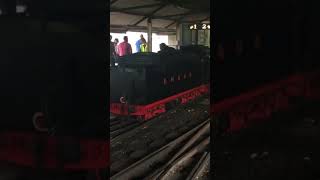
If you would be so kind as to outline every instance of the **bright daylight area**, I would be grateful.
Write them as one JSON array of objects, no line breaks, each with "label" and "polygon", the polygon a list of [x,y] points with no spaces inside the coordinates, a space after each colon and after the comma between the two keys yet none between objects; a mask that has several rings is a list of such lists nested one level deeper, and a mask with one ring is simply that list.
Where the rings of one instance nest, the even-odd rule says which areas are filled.
[{"label": "bright daylight area", "polygon": [[[135,53],[137,52],[135,46],[136,41],[140,39],[140,35],[143,34],[144,38],[148,41],[148,37],[147,33],[141,32],[131,32],[129,31],[125,33],[110,33],[112,36],[112,40],[113,42],[115,38],[117,38],[119,39],[119,43],[122,42],[123,42],[123,38],[124,36],[128,36],[128,40],[132,47],[132,52]],[[160,50],[159,45],[162,43],[164,43],[168,45],[168,35],[160,35],[153,33],[152,38],[152,52],[157,52]]]}]

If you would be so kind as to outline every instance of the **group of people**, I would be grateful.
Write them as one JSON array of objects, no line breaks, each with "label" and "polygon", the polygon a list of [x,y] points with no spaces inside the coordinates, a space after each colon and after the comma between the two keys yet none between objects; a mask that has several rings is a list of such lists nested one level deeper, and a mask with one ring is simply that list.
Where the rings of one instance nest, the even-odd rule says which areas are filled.
[{"label": "group of people", "polygon": [[113,43],[112,41],[112,37],[110,34],[110,55],[115,58],[118,56],[123,56],[129,54],[133,53],[132,52],[131,46],[128,42],[128,37],[126,36],[124,36],[124,41],[118,45],[119,41],[117,38],[116,38]]},{"label": "group of people", "polygon": [[[132,54],[132,49],[131,45],[128,41],[128,37],[126,36],[124,36],[123,40],[124,41],[119,44],[118,45],[119,41],[117,38],[112,43],[112,37],[110,34],[110,61],[112,66],[116,65],[115,64],[115,60],[118,56],[119,57]],[[140,35],[140,39],[136,42],[136,48],[137,52],[147,52],[148,50],[147,43],[143,35]]]},{"label": "group of people", "polygon": [[[132,48],[130,43],[128,43],[128,37],[126,36],[124,36],[123,41],[118,46],[119,40],[116,38],[113,43],[112,41],[112,37],[110,34],[110,46],[112,54],[118,56],[122,56],[132,54]],[[136,48],[137,52],[147,52],[147,43],[143,35],[140,35],[140,39],[136,42]]]},{"label": "group of people", "polygon": [[[113,43],[112,41],[112,37],[110,34],[110,60],[111,66],[115,66],[115,58],[116,60],[118,56],[119,57],[132,54],[132,49],[131,45],[128,41],[128,37],[126,36],[124,36],[123,40],[124,41],[119,44],[119,40],[116,38]],[[148,52],[148,49],[147,42],[143,36],[141,33],[140,38],[136,43],[135,45],[136,47],[136,51],[139,52]],[[172,48],[163,43],[161,43],[160,46],[160,51],[170,51],[175,49],[173,48]]]}]

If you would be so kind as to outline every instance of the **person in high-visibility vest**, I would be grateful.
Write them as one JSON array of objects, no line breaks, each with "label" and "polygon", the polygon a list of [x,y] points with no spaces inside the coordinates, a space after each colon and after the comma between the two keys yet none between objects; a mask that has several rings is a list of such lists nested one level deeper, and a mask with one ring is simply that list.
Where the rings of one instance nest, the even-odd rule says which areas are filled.
[{"label": "person in high-visibility vest", "polygon": [[141,33],[140,38],[136,43],[135,46],[136,44],[136,50],[137,52],[141,52],[141,47],[142,41],[145,41],[145,39]]},{"label": "person in high-visibility vest", "polygon": [[141,42],[140,48],[140,52],[148,52],[148,48],[147,43],[145,39],[142,39]]}]

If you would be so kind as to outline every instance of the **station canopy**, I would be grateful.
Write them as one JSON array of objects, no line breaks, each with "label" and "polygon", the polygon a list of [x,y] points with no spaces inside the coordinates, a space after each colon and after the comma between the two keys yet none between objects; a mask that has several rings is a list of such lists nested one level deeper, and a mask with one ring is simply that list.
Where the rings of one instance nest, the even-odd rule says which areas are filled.
[{"label": "station canopy", "polygon": [[210,0],[110,0],[110,31],[115,33],[120,32],[118,33],[129,31],[136,31],[145,32],[147,29],[148,19],[151,18],[152,20],[152,31],[158,33],[169,33],[176,32],[177,24],[186,23],[205,23],[209,22],[210,18]]}]

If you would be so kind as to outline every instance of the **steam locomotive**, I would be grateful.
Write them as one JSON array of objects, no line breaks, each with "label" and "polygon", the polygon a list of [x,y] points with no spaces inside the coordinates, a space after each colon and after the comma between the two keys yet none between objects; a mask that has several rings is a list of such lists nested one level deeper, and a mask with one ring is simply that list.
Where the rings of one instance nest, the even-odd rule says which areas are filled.
[{"label": "steam locomotive", "polygon": [[164,112],[170,108],[173,104],[180,103],[185,103],[192,99],[208,92],[208,87],[210,68],[210,55],[209,48],[202,46],[186,46],[172,52],[146,53],[137,53],[119,58],[117,67],[110,69],[110,110],[113,114],[120,115],[128,115],[147,120],[152,118],[159,114]]}]

